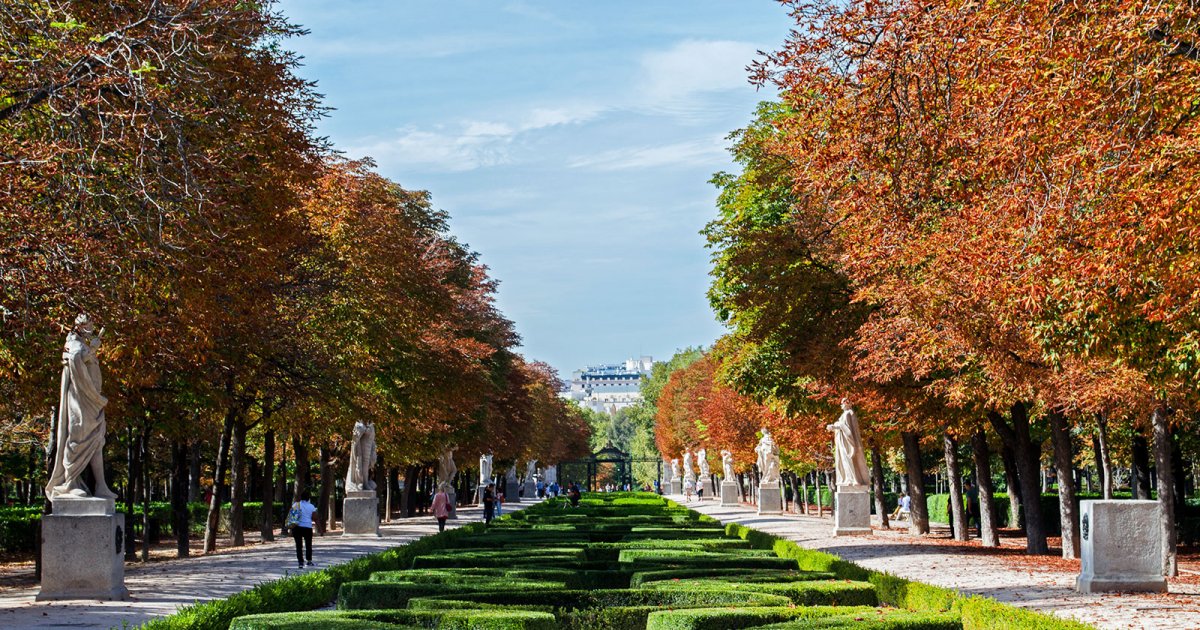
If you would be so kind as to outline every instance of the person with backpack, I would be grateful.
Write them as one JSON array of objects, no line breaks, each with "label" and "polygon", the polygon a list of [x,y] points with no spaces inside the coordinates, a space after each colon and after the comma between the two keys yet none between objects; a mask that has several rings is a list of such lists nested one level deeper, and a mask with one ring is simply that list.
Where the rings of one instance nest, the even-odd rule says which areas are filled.
[{"label": "person with backpack", "polygon": [[291,534],[295,541],[297,559],[300,570],[307,566],[313,566],[312,556],[313,516],[317,509],[311,502],[311,493],[306,490],[302,492],[300,500],[294,503],[289,512],[287,523],[291,528]]}]

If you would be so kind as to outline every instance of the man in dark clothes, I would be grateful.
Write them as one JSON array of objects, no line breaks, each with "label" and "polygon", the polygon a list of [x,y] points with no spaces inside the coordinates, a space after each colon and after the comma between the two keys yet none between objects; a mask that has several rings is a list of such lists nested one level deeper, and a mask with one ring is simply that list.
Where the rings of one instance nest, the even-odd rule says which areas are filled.
[{"label": "man in dark clothes", "polygon": [[494,485],[489,483],[486,488],[483,496],[484,518],[485,524],[488,524],[494,517],[495,502]]}]

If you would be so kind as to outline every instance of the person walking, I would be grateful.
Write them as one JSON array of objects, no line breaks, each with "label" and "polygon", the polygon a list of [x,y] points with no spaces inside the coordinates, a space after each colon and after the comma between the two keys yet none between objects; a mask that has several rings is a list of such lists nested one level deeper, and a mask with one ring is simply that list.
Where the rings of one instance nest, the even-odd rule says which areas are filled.
[{"label": "person walking", "polygon": [[300,500],[294,503],[289,513],[289,521],[294,521],[292,525],[292,535],[295,541],[297,559],[299,568],[303,569],[306,565],[313,566],[312,555],[313,523],[312,518],[317,509],[311,502],[311,493],[307,490],[302,492]]},{"label": "person walking", "polygon": [[686,479],[684,484],[684,488],[686,501],[690,503],[692,500],[692,496],[694,492],[695,482],[690,479]]},{"label": "person walking", "polygon": [[490,524],[494,517],[495,511],[495,501],[496,497],[494,489],[494,484],[488,483],[485,489],[483,496],[484,520],[485,524]]},{"label": "person walking", "polygon": [[437,491],[433,498],[432,505],[432,512],[438,524],[439,532],[445,531],[445,524],[450,514],[449,497],[447,493],[447,484],[444,482],[438,486]]}]

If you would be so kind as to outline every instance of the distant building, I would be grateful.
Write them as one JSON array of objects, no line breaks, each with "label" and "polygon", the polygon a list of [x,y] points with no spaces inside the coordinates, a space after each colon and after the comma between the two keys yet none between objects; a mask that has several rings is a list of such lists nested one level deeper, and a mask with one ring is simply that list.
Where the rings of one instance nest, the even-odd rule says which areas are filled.
[{"label": "distant building", "polygon": [[643,378],[649,375],[654,363],[652,357],[644,356],[637,359],[628,359],[622,364],[614,364],[591,366],[574,372],[568,390],[562,393],[563,397],[579,402],[583,406],[595,411],[613,414],[620,410],[634,405],[642,400],[640,389]]}]

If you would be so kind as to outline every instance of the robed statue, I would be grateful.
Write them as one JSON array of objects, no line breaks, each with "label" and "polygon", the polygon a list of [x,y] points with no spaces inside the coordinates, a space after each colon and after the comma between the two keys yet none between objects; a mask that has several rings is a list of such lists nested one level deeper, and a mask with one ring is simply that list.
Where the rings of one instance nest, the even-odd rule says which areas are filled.
[{"label": "robed statue", "polygon": [[369,472],[375,463],[376,457],[375,431],[373,423],[365,423],[357,420],[353,430],[345,489],[349,492],[373,491],[377,487]]},{"label": "robed statue", "polygon": [[689,450],[685,450],[683,456],[684,479],[685,483],[689,481],[695,484],[696,477],[693,465],[693,453]]},{"label": "robed statue", "polygon": [[493,464],[493,454],[489,452],[489,453],[480,456],[479,464],[480,468],[480,477],[479,482],[481,486],[486,486],[487,484],[492,482]]},{"label": "robed statue", "polygon": [[671,477],[672,481],[677,479],[681,479],[680,467],[680,463],[678,458],[671,459]]},{"label": "robed statue", "polygon": [[[103,453],[106,437],[106,423],[105,410],[108,400],[101,393],[102,379],[97,353],[102,341],[103,329],[99,335],[94,334],[94,326],[87,314],[81,314],[75,320],[74,326],[67,336],[62,355],[63,366],[56,435],[51,436],[55,444],[55,458],[53,470],[44,492],[51,502],[60,497],[92,497],[113,499],[117,496],[107,487],[104,477]],[[82,477],[85,470],[91,470],[95,487],[89,491]]]},{"label": "robed statue", "polygon": [[721,454],[723,470],[723,481],[728,481],[732,482],[735,478],[734,465],[734,458],[732,452],[728,450],[722,450]]},{"label": "robed statue", "polygon": [[707,480],[711,478],[711,472],[707,459],[706,448],[700,448],[696,453],[698,466],[700,470],[700,475],[702,479]]},{"label": "robed statue", "polygon": [[439,484],[445,483],[453,487],[453,481],[458,469],[453,459],[453,454],[457,447],[448,447],[443,450],[438,462],[437,476]]},{"label": "robed statue", "polygon": [[536,481],[536,464],[538,460],[532,459],[527,461],[525,474],[522,481],[527,483]]},{"label": "robed statue", "polygon": [[759,443],[755,450],[757,454],[757,464],[760,476],[760,484],[780,483],[780,470],[779,449],[766,428],[761,429],[762,435]]},{"label": "robed statue", "polygon": [[848,398],[843,398],[841,402],[843,411],[838,421],[825,427],[834,434],[836,482],[837,486],[865,486],[869,484],[870,477],[862,444],[858,419]]}]

